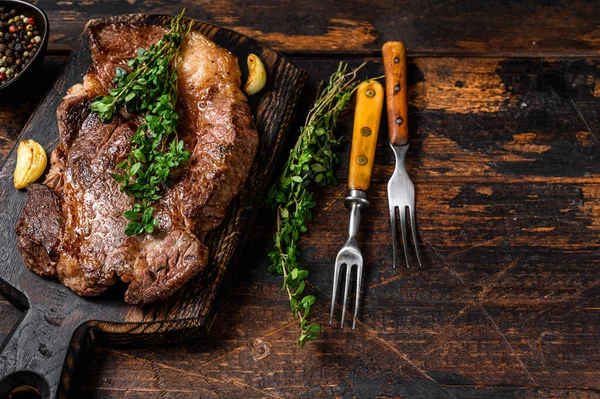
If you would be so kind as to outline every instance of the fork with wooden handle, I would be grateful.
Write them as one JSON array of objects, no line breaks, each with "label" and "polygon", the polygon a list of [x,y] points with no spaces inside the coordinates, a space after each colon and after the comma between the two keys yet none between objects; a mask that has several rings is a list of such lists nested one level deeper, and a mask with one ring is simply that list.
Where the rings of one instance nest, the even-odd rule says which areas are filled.
[{"label": "fork with wooden handle", "polygon": [[421,263],[416,231],[415,203],[414,186],[407,173],[405,165],[405,157],[409,146],[408,141],[408,117],[406,51],[403,43],[398,41],[384,43],[382,50],[385,74],[388,120],[388,125],[390,144],[395,156],[396,163],[394,172],[388,183],[388,198],[393,244],[393,267],[396,268],[397,247],[396,228],[396,209],[398,208],[406,265],[409,266],[406,226],[406,213],[407,209],[410,216],[410,222],[416,254],[419,266]]},{"label": "fork with wooden handle", "polygon": [[341,326],[343,329],[352,268],[357,268],[355,307],[352,328],[354,329],[358,312],[363,264],[363,258],[356,239],[360,222],[360,213],[369,206],[366,192],[369,188],[383,104],[384,90],[381,84],[375,81],[367,81],[362,83],[357,87],[355,112],[348,180],[349,195],[345,201],[345,206],[350,210],[349,231],[349,236],[345,244],[337,255],[335,264],[330,319],[332,325],[340,269],[345,266],[346,270]]}]

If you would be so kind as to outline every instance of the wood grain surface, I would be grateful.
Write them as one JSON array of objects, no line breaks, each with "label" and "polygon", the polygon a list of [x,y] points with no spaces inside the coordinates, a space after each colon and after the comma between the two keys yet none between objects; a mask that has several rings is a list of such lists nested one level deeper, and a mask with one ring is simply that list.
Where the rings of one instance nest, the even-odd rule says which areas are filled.
[{"label": "wood grain surface", "polygon": [[365,191],[369,188],[373,169],[383,106],[385,93],[383,86],[377,80],[369,80],[358,85],[356,89],[354,105],[355,109],[351,140],[351,152],[348,161],[349,168],[348,183],[348,189]]},{"label": "wood grain surface", "polygon": [[[387,131],[382,123],[370,191],[371,207],[363,216],[360,239],[365,259],[363,303],[356,332],[325,326],[322,339],[299,350],[295,344],[297,329],[281,291],[281,279],[267,272],[274,222],[272,212],[262,207],[208,339],[184,344],[166,341],[155,347],[108,346],[101,338],[91,336],[87,364],[74,379],[73,398],[261,398],[265,397],[414,398],[600,398],[600,162],[600,65],[597,4],[592,1],[488,2],[357,2],[337,5],[289,2],[280,7],[265,1],[242,7],[241,2],[229,1],[193,4],[192,15],[242,31],[291,55],[292,60],[309,73],[309,99],[320,80],[332,73],[341,59],[355,66],[369,60],[362,77],[382,75],[379,47],[386,40],[403,40],[408,47],[409,123],[411,146],[407,156],[407,169],[415,185],[420,244],[424,257],[422,268],[392,269],[385,186],[395,163],[386,143]],[[48,13],[54,30],[41,83],[24,93],[21,101],[2,100],[0,112],[1,160],[5,159],[18,133],[65,59],[72,39],[89,17],[116,12],[176,12],[180,6],[162,1],[132,2],[38,2]],[[349,109],[338,132],[347,138],[339,151],[338,186],[316,192],[317,204],[308,234],[302,240],[302,262],[310,271],[310,292],[318,297],[314,320],[326,324],[334,255],[345,239],[347,212],[342,202],[345,197],[353,111]],[[22,313],[0,298],[0,339],[5,338]]]},{"label": "wood grain surface", "polygon": [[406,47],[401,41],[388,41],[382,47],[382,59],[384,67],[385,79],[387,114],[387,119],[389,142],[396,146],[401,146],[407,144],[409,139],[408,128],[408,97]]},{"label": "wood grain surface", "polygon": [[381,46],[385,41],[402,39],[410,52],[444,54],[520,53],[527,54],[553,53],[575,55],[599,55],[600,31],[597,21],[599,4],[593,0],[580,1],[550,0],[531,2],[485,0],[473,1],[373,0],[323,1],[316,0],[275,2],[267,0],[249,2],[242,0],[208,1],[185,0],[177,2],[162,0],[127,0],[57,1],[42,0],[37,2],[48,14],[51,26],[58,27],[51,35],[50,47],[56,50],[69,48],[88,19],[113,13],[144,13],[177,14],[183,6],[187,8],[189,16],[238,31],[280,50],[309,54],[334,52],[352,54],[357,52],[379,54]]}]

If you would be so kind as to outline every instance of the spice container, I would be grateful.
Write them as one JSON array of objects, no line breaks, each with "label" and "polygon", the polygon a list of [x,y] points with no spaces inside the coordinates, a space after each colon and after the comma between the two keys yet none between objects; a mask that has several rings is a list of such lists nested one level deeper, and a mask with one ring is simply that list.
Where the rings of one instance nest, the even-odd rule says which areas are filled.
[{"label": "spice container", "polygon": [[24,83],[35,76],[32,71],[41,67],[46,49],[49,33],[47,16],[39,7],[21,0],[0,0],[0,90],[4,91],[9,88],[14,88]]}]

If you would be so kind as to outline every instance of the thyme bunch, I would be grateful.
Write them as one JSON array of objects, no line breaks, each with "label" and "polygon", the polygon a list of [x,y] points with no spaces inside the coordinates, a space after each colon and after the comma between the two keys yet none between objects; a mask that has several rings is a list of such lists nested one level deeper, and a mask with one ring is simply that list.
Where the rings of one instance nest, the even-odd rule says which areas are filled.
[{"label": "thyme bunch", "polygon": [[276,209],[277,229],[274,238],[274,249],[269,255],[272,263],[269,269],[283,276],[283,289],[288,296],[293,317],[299,319],[300,327],[299,346],[303,347],[306,342],[316,339],[322,327],[316,323],[309,323],[308,318],[311,307],[315,302],[314,295],[304,295],[308,271],[302,268],[298,262],[299,251],[297,245],[301,233],[307,232],[307,222],[312,216],[312,208],[316,205],[310,187],[313,182],[322,188],[337,183],[334,174],[334,167],[339,161],[333,150],[341,141],[334,136],[334,132],[340,112],[346,109],[357,83],[356,79],[358,71],[364,64],[349,72],[347,64],[340,63],[337,70],[321,88],[315,102],[308,113],[305,123],[300,129],[300,134],[277,181],[269,190],[267,203],[271,208]]},{"label": "thyme bunch", "polygon": [[126,160],[118,163],[115,167],[121,171],[111,176],[120,184],[120,191],[138,200],[123,216],[129,221],[125,231],[127,235],[139,235],[145,232],[152,233],[158,221],[153,217],[152,204],[161,198],[163,185],[167,183],[171,172],[189,159],[190,154],[184,147],[183,141],[178,140],[176,129],[178,121],[178,115],[176,111],[178,78],[177,69],[181,51],[181,43],[191,28],[182,21],[185,10],[172,20],[169,32],[148,49],[141,48],[137,50],[137,56],[128,62],[129,72],[120,67],[116,68],[115,87],[110,89],[108,95],[97,98],[89,107],[104,121],[110,120],[120,107],[126,107],[129,113],[138,112],[143,113],[143,121],[131,139],[132,146]]}]

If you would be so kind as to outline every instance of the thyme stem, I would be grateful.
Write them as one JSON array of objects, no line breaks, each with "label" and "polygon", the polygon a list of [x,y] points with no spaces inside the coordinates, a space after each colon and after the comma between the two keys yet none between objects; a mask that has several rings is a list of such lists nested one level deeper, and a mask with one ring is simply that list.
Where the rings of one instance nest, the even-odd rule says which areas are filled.
[{"label": "thyme stem", "polygon": [[283,289],[288,296],[293,317],[298,318],[300,326],[300,335],[298,341],[300,347],[310,340],[315,340],[322,327],[318,323],[308,323],[310,309],[316,298],[311,295],[302,295],[305,288],[308,271],[300,267],[298,260],[299,253],[297,245],[301,233],[307,232],[307,222],[312,216],[311,209],[316,206],[309,188],[312,183],[322,187],[337,183],[334,174],[334,167],[338,162],[333,150],[340,142],[333,136],[339,114],[346,108],[357,85],[357,72],[364,64],[347,73],[347,64],[340,63],[337,71],[331,75],[325,86],[321,88],[315,102],[308,113],[305,123],[300,130],[300,135],[277,182],[270,188],[267,202],[272,208],[277,210],[277,230],[274,236],[274,249],[269,255],[272,262],[270,270],[283,276]]}]

